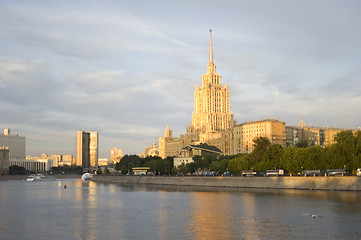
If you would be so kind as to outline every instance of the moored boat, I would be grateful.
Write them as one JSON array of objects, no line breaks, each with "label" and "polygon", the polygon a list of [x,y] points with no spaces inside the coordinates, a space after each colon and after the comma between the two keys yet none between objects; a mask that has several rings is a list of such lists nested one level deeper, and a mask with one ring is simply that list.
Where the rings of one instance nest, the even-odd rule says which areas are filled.
[{"label": "moored boat", "polygon": [[91,180],[93,175],[89,173],[84,173],[81,178],[83,181],[87,180]]},{"label": "moored boat", "polygon": [[27,181],[33,182],[36,181],[54,181],[55,179],[55,177],[51,176],[45,176],[42,174],[32,174],[28,176]]}]

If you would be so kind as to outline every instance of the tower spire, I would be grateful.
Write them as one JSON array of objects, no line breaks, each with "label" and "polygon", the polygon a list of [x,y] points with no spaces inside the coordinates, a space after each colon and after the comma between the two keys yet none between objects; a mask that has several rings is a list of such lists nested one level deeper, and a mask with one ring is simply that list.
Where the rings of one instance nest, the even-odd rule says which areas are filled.
[{"label": "tower spire", "polygon": [[210,31],[210,41],[209,56],[209,63],[213,63],[213,57],[212,42],[212,29],[208,30]]}]

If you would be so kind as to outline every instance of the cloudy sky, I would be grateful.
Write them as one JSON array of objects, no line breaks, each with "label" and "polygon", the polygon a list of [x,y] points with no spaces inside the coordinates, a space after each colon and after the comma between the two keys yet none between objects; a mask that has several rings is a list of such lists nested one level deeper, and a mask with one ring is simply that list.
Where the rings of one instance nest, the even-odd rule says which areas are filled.
[{"label": "cloudy sky", "polygon": [[348,0],[310,0],[294,1],[264,0],[206,1],[186,0],[180,1],[158,0],[123,1],[115,0],[33,1],[1,0],[0,8],[0,129],[8,125],[11,131],[27,138],[27,155],[50,154],[75,154],[75,139],[77,130],[98,131],[100,139],[100,157],[108,157],[110,148],[117,147],[130,154],[143,152],[145,146],[158,142],[158,137],[162,136],[168,123],[176,136],[185,132],[193,110],[193,92],[196,84],[201,85],[201,76],[205,73],[208,62],[209,38],[209,28],[213,30],[213,41],[214,61],[224,83],[228,83],[231,93],[231,109],[238,123],[275,117],[289,125],[296,125],[302,117],[306,123],[316,126],[359,127],[361,115],[361,30],[361,2]]}]

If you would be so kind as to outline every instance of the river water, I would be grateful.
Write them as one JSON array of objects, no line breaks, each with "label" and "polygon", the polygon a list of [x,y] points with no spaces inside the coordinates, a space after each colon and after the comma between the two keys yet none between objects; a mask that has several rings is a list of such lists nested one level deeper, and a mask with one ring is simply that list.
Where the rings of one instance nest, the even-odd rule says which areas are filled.
[{"label": "river water", "polygon": [[283,190],[267,190],[206,188],[130,186],[89,182],[83,182],[78,179],[65,179],[56,181],[32,182],[21,180],[0,181],[0,239],[64,239],[68,240],[75,239],[203,239],[361,239],[361,192],[342,192]]}]

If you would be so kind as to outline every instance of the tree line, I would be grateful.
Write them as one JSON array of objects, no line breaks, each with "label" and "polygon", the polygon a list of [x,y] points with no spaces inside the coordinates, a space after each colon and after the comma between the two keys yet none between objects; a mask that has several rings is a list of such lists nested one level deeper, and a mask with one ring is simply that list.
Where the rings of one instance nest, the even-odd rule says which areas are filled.
[{"label": "tree line", "polygon": [[264,137],[259,137],[255,139],[253,144],[254,150],[250,153],[219,157],[211,156],[202,157],[198,156],[194,157],[194,162],[186,164],[182,164],[177,167],[173,167],[173,158],[169,157],[165,159],[158,157],[148,157],[142,158],[136,155],[125,155],[119,162],[115,164],[115,169],[120,170],[122,174],[131,173],[133,167],[141,167],[146,166],[150,167],[150,171],[161,175],[192,174],[200,170],[205,171],[210,171],[222,174],[228,171],[234,175],[240,175],[243,170],[252,170],[258,172],[262,172],[271,169],[283,169],[286,174],[302,174],[303,170],[319,170],[323,171],[329,169],[345,169],[354,172],[357,168],[361,168],[361,130],[354,132],[350,130],[346,130],[336,134],[334,138],[335,143],[329,146],[323,147],[315,145],[313,146],[308,146],[302,142],[296,146],[288,147],[284,148],[280,145],[271,143],[269,139]]}]

